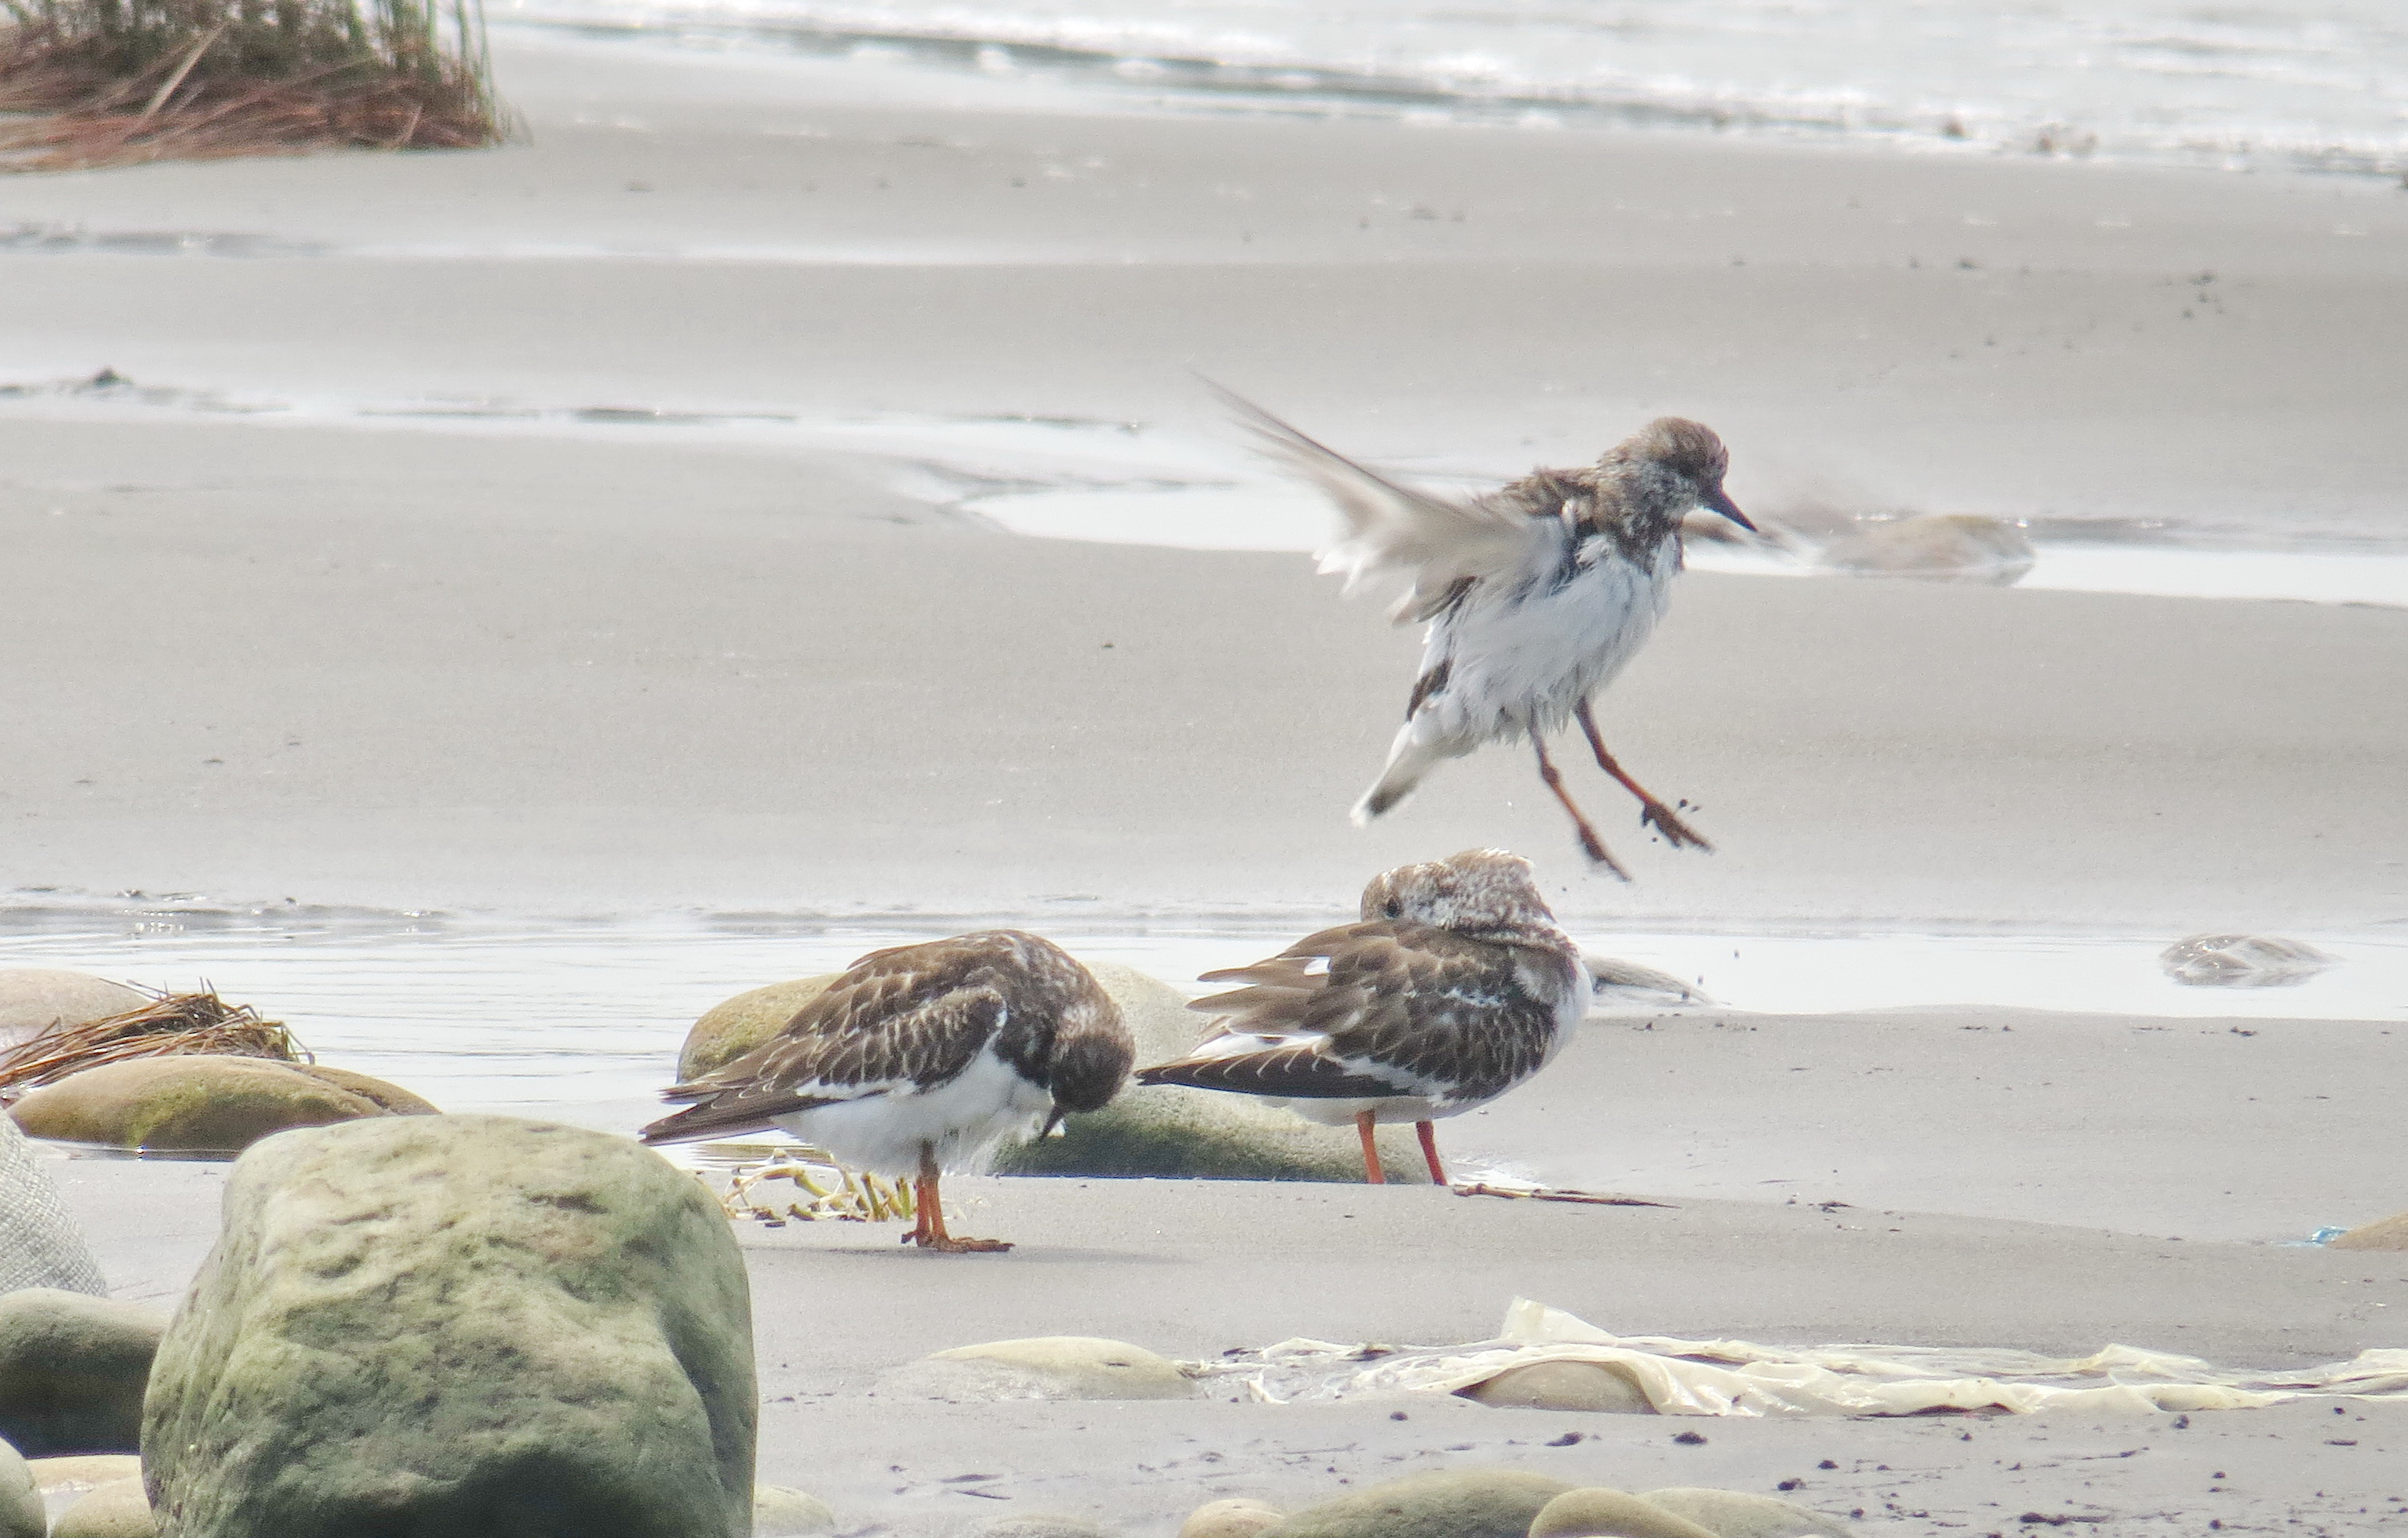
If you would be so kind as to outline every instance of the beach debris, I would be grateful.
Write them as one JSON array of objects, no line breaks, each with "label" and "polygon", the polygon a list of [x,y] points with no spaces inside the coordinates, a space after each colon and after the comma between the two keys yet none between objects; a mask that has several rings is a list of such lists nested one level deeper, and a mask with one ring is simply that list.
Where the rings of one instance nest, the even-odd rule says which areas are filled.
[{"label": "beach debris", "polygon": [[1862,525],[1825,545],[1817,561],[1824,569],[1856,576],[1894,577],[2012,586],[2032,568],[2037,553],[2024,529],[2014,521],[1982,515],[1928,513]]},{"label": "beach debris", "polygon": [[2331,1237],[2328,1242],[2329,1247],[2336,1250],[2408,1252],[2408,1212],[2358,1226]]},{"label": "beach debris", "polygon": [[1654,1405],[1629,1373],[1609,1363],[1580,1361],[1545,1361],[1516,1367],[1457,1391],[1457,1396],[1497,1408],[1530,1408],[1570,1412],[1618,1414],[1656,1414]]},{"label": "beach debris", "polygon": [[[1709,1005],[1715,1001],[1698,987],[1666,972],[1639,964],[1584,952],[1582,960],[1591,975],[1593,995],[1599,1004],[1621,1002],[1627,995],[1665,995],[1687,1003]],[[1643,998],[1638,1002],[1656,1002]]]},{"label": "beach debris", "polygon": [[313,1060],[280,1022],[265,1019],[251,1005],[228,1005],[206,985],[201,991],[182,994],[131,989],[142,1001],[122,1011],[73,1024],[58,1024],[0,1053],[0,1103],[28,1090],[96,1067],[138,1058],[171,1055],[202,1055],[265,1058],[289,1062]]},{"label": "beach debris", "polygon": [[1612,1365],[1630,1375],[1657,1413],[1700,1416],[1896,1416],[1955,1411],[2035,1412],[2060,1408],[2084,1414],[2138,1415],[2255,1408],[2302,1399],[2346,1397],[2408,1402],[2408,1350],[2370,1350],[2346,1362],[2282,1373],[2234,1373],[2196,1358],[2115,1344],[2077,1359],[1999,1347],[1936,1348],[1853,1344],[1795,1350],[1743,1342],[1614,1336],[1560,1310],[1516,1298],[1498,1339],[1459,1344],[1388,1348],[1367,1363],[1354,1346],[1301,1338],[1186,1366],[1212,1387],[1232,1383],[1260,1401],[1286,1403],[1458,1393],[1521,1367],[1544,1362],[1583,1361]]},{"label": "beach debris", "polygon": [[1473,1468],[1428,1472],[1384,1482],[1305,1508],[1263,1531],[1263,1538],[1525,1538],[1534,1519],[1552,1501],[1572,1488],[1567,1482],[1515,1469]]},{"label": "beach debris", "polygon": [[944,1171],[982,1163],[1000,1143],[1047,1132],[1066,1116],[1103,1109],[1125,1083],[1134,1047],[1117,1006],[1085,968],[1048,940],[1025,930],[992,929],[864,955],[760,1045],[705,1075],[672,1085],[662,1098],[683,1108],[645,1127],[638,1136],[647,1145],[751,1134],[775,1127],[807,1139],[848,1167],[915,1180],[914,1227],[906,1242],[939,1254],[1008,1252],[1009,1242],[950,1234],[939,1190]]},{"label": "beach debris", "polygon": [[251,1056],[180,1055],[136,1057],[92,1068],[34,1090],[9,1107],[7,1114],[28,1136],[148,1152],[228,1157],[278,1131],[367,1118],[434,1115],[437,1108],[408,1091],[367,1075],[322,1065]]},{"label": "beach debris", "polygon": [[1469,1182],[1451,1186],[1453,1193],[1461,1197],[1483,1197],[1584,1204],[1674,1208],[1677,1204],[1624,1195],[1534,1186],[1506,1186],[1484,1182]]},{"label": "beach debris", "polygon": [[824,1501],[804,1491],[774,1485],[755,1484],[753,1493],[752,1538],[811,1538],[836,1531],[835,1516]]},{"label": "beach debris", "polygon": [[744,1259],[717,1205],[686,1174],[620,1136],[501,1115],[372,1119],[286,1133],[251,1148],[226,1178],[222,1235],[161,1344],[146,1404],[143,1467],[179,1532],[348,1538],[373,1531],[492,1531],[505,1490],[550,1513],[542,1529],[638,1534],[743,1533],[752,1518],[757,1397]]},{"label": "beach debris", "polygon": [[138,1453],[143,1400],[155,1352],[168,1320],[165,1314],[143,1305],[50,1288],[29,1288],[0,1296],[0,1439],[30,1457]]},{"label": "beach debris", "polygon": [[11,1117],[0,1114],[0,1296],[23,1288],[54,1288],[99,1297],[108,1294],[107,1282],[50,1174],[36,1159],[23,1131]]},{"label": "beach debris", "polygon": [[1719,1533],[1639,1496],[1614,1488],[1595,1487],[1570,1489],[1550,1501],[1531,1521],[1527,1538],[1723,1538]]},{"label": "beach debris", "polygon": [[2185,985],[2246,987],[2298,985],[2337,963],[2338,959],[2305,942],[2277,937],[2239,934],[2194,934],[2170,947],[2159,956],[2162,968],[2176,982]]},{"label": "beach debris", "polygon": [[143,1480],[136,1474],[98,1487],[66,1506],[50,1528],[50,1538],[153,1538],[158,1530]]},{"label": "beach debris", "polygon": [[222,0],[135,0],[125,5],[93,6],[68,0],[12,0],[0,31],[0,111],[18,121],[0,120],[0,170],[53,171],[128,165],[165,159],[300,152],[333,148],[409,149],[468,148],[502,142],[511,124],[492,92],[481,5],[421,6],[407,0],[293,0],[266,8]]},{"label": "beach debris", "polygon": [[1852,1530],[1846,1523],[1778,1497],[1712,1488],[1665,1488],[1645,1492],[1642,1498],[1650,1504],[1697,1525],[1721,1538],[1850,1538]]},{"label": "beach debris", "polygon": [[1218,1017],[1219,1029],[1180,1058],[1138,1070],[1138,1081],[1262,1098],[1317,1123],[1356,1129],[1367,1185],[1386,1183],[1376,1135],[1379,1123],[1412,1123],[1432,1183],[1448,1183],[1435,1140],[1434,1121],[1477,1110],[1530,1078],[1549,1062],[1558,1039],[1584,1016],[1592,999],[1575,946],[1547,908],[1528,860],[1502,850],[1478,849],[1384,871],[1366,885],[1359,902],[1360,922],[1318,931],[1263,962],[1205,973],[1201,981],[1241,985],[1195,1000],[1188,1008]]},{"label": "beach debris", "polygon": [[[735,1171],[725,1193],[717,1193],[729,1218],[751,1218],[775,1227],[789,1221],[884,1222],[915,1219],[917,1203],[910,1183],[847,1170],[824,1156],[808,1151]],[[755,1193],[761,1185],[785,1179],[808,1195],[809,1200],[786,1202],[782,1208],[763,1202]]]},{"label": "beach debris", "polygon": [[1179,1364],[1129,1343],[1102,1338],[1062,1336],[1017,1339],[978,1344],[939,1352],[890,1371],[882,1381],[882,1392],[933,1399],[973,1401],[1039,1400],[1082,1401],[1177,1400],[1197,1397],[1197,1385]]},{"label": "beach debris", "polygon": [[151,997],[131,986],[77,971],[50,969],[0,968],[0,1048],[9,1048],[51,1030],[71,1028],[145,1008]]},{"label": "beach debris", "polygon": [[1285,1513],[1259,1500],[1234,1498],[1211,1502],[1189,1514],[1180,1529],[1176,1538],[1251,1538],[1283,1520]]},{"label": "beach debris", "polygon": [[4,1441],[0,1441],[0,1538],[45,1538],[48,1529],[44,1494],[26,1460]]}]

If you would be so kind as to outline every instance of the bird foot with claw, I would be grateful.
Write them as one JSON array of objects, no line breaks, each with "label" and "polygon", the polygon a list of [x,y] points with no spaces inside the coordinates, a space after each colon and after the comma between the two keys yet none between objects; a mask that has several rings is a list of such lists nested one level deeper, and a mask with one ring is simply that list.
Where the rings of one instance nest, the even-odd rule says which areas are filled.
[{"label": "bird foot with claw", "polygon": [[1712,843],[1684,822],[1671,809],[1659,802],[1651,801],[1644,806],[1641,819],[1642,826],[1654,826],[1673,848],[1693,847],[1708,853],[1714,852]]},{"label": "bird foot with claw", "polygon": [[915,1243],[922,1248],[940,1253],[999,1253],[1010,1250],[1013,1246],[1012,1243],[994,1240],[947,1237],[934,1238],[912,1235],[907,1239],[907,1243]]}]

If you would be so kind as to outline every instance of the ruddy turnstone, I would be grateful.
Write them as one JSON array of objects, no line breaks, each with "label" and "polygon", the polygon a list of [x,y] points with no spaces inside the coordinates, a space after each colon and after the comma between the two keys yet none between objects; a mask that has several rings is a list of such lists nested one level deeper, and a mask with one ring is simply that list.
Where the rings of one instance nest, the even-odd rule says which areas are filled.
[{"label": "ruddy turnstone", "polygon": [[1359,826],[1398,805],[1437,764],[1495,740],[1529,740],[1542,781],[1570,816],[1587,857],[1627,879],[1566,787],[1547,751],[1544,735],[1577,720],[1599,766],[1641,801],[1642,826],[1654,826],[1671,845],[1711,850],[1711,843],[1623,769],[1604,743],[1589,701],[1642,646],[1669,605],[1671,581],[1683,567],[1682,516],[1703,507],[1753,532],[1754,525],[1723,490],[1728,453],[1713,430],[1672,416],[1656,420],[1584,468],[1540,468],[1493,493],[1460,500],[1406,488],[1342,456],[1247,401],[1223,392],[1280,463],[1319,488],[1344,516],[1346,535],[1320,557],[1320,570],[1346,576],[1348,592],[1386,578],[1410,582],[1392,618],[1427,625],[1423,657],[1383,772],[1351,813]]},{"label": "ruddy turnstone", "polygon": [[1133,1059],[1132,1040],[1117,1006],[1085,969],[1048,940],[1017,930],[994,930],[874,952],[860,958],[766,1043],[710,1074],[664,1091],[664,1100],[688,1107],[642,1129],[646,1144],[744,1134],[780,1126],[811,1142],[848,1167],[916,1179],[917,1220],[908,1242],[939,1252],[1007,1250],[1004,1241],[955,1238],[947,1232],[939,1198],[940,1171],[967,1164],[1007,1139],[1051,1128],[1067,1114],[1099,1110],[1118,1093]]},{"label": "ruddy turnstone", "polygon": [[1501,851],[1474,849],[1441,861],[1404,866],[1374,878],[1362,894],[1361,922],[1317,932],[1262,963],[1204,974],[1203,980],[1246,985],[1193,1001],[1191,1009],[1227,1017],[1222,1029],[1185,1058],[1140,1070],[1139,1081],[1256,1095],[1322,1124],[1358,1128],[1368,1183],[1385,1183],[1373,1138],[1376,1124],[1413,1121],[1434,1183],[1447,1184],[1431,1124],[1486,1104],[1536,1073],[1553,1057],[1589,1006],[1592,986],[1578,948],[1555,922],[1532,880],[1529,861]]}]

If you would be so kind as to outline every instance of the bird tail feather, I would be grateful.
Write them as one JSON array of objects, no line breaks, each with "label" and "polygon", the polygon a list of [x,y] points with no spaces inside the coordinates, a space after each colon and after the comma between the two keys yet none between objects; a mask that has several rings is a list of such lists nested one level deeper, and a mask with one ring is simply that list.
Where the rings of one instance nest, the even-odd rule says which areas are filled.
[{"label": "bird tail feather", "polygon": [[1427,741],[1418,739],[1413,723],[1408,723],[1394,739],[1387,761],[1379,778],[1364,794],[1352,810],[1351,820],[1360,827],[1402,803],[1434,767],[1448,758],[1459,755],[1464,750],[1443,741]]}]

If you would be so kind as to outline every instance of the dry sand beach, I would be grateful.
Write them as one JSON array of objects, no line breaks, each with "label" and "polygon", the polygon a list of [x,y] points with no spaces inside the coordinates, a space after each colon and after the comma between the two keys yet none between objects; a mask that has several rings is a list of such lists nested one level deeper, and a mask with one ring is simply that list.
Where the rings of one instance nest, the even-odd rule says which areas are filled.
[{"label": "dry sand beach", "polygon": [[[2398,537],[2393,418],[2408,383],[2408,200],[2386,182],[1619,132],[1154,109],[1140,98],[865,65],[695,53],[518,32],[497,42],[500,81],[532,141],[496,153],[186,164],[0,181],[0,524],[11,558],[0,667],[0,887],[22,913],[110,909],[112,894],[592,917],[677,910],[1057,926],[1340,913],[1370,871],[1473,844],[1524,851],[1585,944],[1645,927],[2399,933],[2408,898],[2408,609],[1690,573],[1657,640],[1601,704],[1617,752],[1655,788],[1699,803],[1715,855],[1669,852],[1592,796],[1635,885],[1591,879],[1517,752],[1462,761],[1369,832],[1343,821],[1392,729],[1413,645],[1293,555],[1022,539],[958,505],[998,488],[1249,475],[1197,373],[1244,390],[1352,453],[1459,474],[1580,462],[1658,411],[1711,421],[1733,446],[1732,495],[1753,511],[1870,505],[2238,539],[2271,508],[2306,535]],[[880,1372],[945,1345],[1048,1332],[1117,1336],[1182,1358],[1280,1340],[1473,1342],[1521,1294],[1631,1333],[2088,1350],[2116,1340],[2245,1367],[2295,1367],[2408,1344],[2408,1263],[2281,1243],[2408,1208],[2408,1018],[2178,1020],[1965,1008],[1812,1015],[1700,1011],[1594,1019],[1556,1071],[1443,1135],[1490,1157],[1673,1205],[1548,1208],[1401,1188],[964,1179],[959,1195],[1023,1247],[1003,1258],[902,1254],[882,1229],[746,1227],[766,1405],[760,1473],[824,1495],[850,1530],[948,1531],[1034,1509],[1152,1535],[1223,1494],[1295,1505],[1393,1473],[1478,1461],[1616,1486],[1776,1489],[1877,1532],[2039,1531],[2028,1511],[2122,1532],[2374,1532],[2400,1523],[2408,1412],[2394,1402],[2123,1419],[2007,1417],[1700,1422],[1475,1408],[1225,1403],[937,1405],[876,1396]],[[122,1297],[178,1297],[213,1239],[222,1166],[58,1157],[50,1162]],[[133,948],[80,963],[132,976]]]}]

